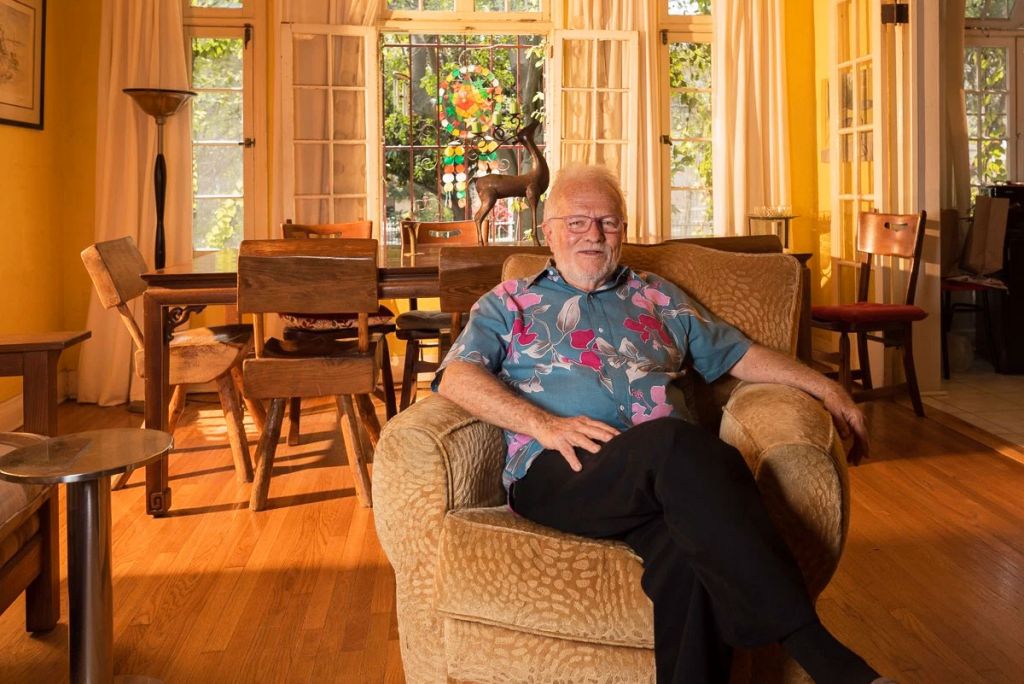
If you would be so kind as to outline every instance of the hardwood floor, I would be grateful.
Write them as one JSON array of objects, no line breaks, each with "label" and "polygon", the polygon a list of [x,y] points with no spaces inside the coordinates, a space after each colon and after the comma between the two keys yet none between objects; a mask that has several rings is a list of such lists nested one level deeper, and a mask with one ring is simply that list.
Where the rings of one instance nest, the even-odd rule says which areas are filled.
[{"label": "hardwood floor", "polygon": [[[143,514],[142,473],[136,474],[127,488],[112,495],[115,632],[115,673],[152,675],[168,682],[398,682],[403,681],[393,603],[394,577],[376,539],[371,512],[358,506],[340,441],[336,439],[334,406],[324,401],[303,412],[303,443],[296,447],[281,445],[267,512],[251,513],[247,508],[249,486],[235,482],[223,418],[216,403],[190,402],[176,435],[179,451],[171,457],[173,515],[156,521]],[[886,401],[867,405],[874,442],[873,459],[852,471],[852,525],[840,569],[818,604],[824,622],[879,669],[902,682],[1016,682],[1024,676],[1024,466],[930,419],[916,419],[909,409]],[[23,631],[23,598],[0,616],[0,682],[67,682],[67,588],[62,597],[62,621],[54,632],[34,639]],[[142,418],[118,408],[64,405],[59,412],[62,433],[104,426],[138,425]]]}]

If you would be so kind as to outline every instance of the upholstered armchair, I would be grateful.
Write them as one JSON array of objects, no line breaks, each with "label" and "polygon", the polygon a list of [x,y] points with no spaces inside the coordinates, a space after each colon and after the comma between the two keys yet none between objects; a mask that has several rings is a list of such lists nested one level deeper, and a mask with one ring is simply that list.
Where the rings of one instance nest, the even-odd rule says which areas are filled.
[{"label": "upholstered armchair", "polygon": [[[397,610],[403,663],[408,682],[654,682],[652,605],[640,588],[640,560],[624,543],[584,539],[545,528],[519,517],[507,507],[500,477],[505,447],[501,432],[436,394],[420,401],[388,423],[376,450],[374,469],[376,525],[380,541],[396,573]],[[740,450],[754,474],[769,510],[798,561],[812,597],[817,598],[835,571],[847,531],[848,491],[844,452],[828,414],[814,398],[784,385],[741,384],[726,378],[710,386],[694,383],[691,394],[694,417]],[[795,354],[802,278],[797,260],[787,255],[730,253],[677,242],[648,247],[625,245],[622,262],[665,276],[756,341],[789,354]],[[799,682],[808,678],[777,646],[736,653],[733,669],[734,682]],[[536,262],[505,265],[524,270]]]}]

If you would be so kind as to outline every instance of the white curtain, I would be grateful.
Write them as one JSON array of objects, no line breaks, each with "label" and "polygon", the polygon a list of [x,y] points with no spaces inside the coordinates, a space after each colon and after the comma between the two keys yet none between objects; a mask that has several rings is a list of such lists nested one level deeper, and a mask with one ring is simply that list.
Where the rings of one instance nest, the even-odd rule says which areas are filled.
[{"label": "white curtain", "polygon": [[715,233],[719,235],[746,234],[746,217],[753,208],[790,206],[790,172],[784,26],[786,0],[716,0],[713,14],[714,34],[712,52],[713,88],[713,198]]},{"label": "white curtain", "polygon": [[970,214],[970,172],[968,135],[964,93],[965,23],[965,0],[949,0],[944,6],[945,13],[942,24],[944,50],[943,79],[944,103],[948,126],[948,180],[942,200],[942,208],[956,208],[962,217]]},{"label": "white curtain", "polygon": [[[98,90],[96,201],[94,236],[97,242],[131,235],[152,267],[155,221],[153,167],[157,148],[156,121],[142,112],[121,89],[131,87],[189,88],[180,0],[103,0],[101,27]],[[78,401],[111,405],[141,397],[141,383],[133,383],[131,340],[116,311],[103,309],[93,292],[87,321],[93,337],[84,346],[79,366]],[[169,119],[164,128],[164,150],[168,173],[165,219],[167,265],[181,263],[191,256],[190,111],[187,107]],[[135,317],[142,325],[141,302],[136,300]]]}]

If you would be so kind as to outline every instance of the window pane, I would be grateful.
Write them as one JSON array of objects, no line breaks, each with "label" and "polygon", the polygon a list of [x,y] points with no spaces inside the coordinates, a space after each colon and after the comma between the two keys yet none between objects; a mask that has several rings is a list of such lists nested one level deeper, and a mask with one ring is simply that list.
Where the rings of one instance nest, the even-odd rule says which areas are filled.
[{"label": "window pane", "polygon": [[322,35],[294,35],[294,52],[293,85],[305,85],[326,86],[328,82],[327,75],[328,71],[327,54],[327,37]]},{"label": "window pane", "polygon": [[243,0],[191,0],[190,5],[197,8],[214,8],[237,9],[243,8]]},{"label": "window pane", "polygon": [[711,15],[711,0],[668,0],[668,14],[689,16],[698,15]]},{"label": "window pane", "polygon": [[714,226],[711,196],[712,180],[711,105],[711,53],[709,43],[676,42],[669,45],[669,135],[671,146],[668,158],[669,195],[672,203],[670,214],[670,237],[710,235]]},{"label": "window pane", "polygon": [[673,88],[711,88],[711,48],[709,43],[673,42],[669,47],[669,85]]},{"label": "window pane", "polygon": [[965,48],[964,74],[965,96],[971,170],[972,195],[976,196],[980,190],[980,186],[1007,180],[1009,176],[1008,160],[1009,138],[1009,107],[1008,94],[1009,76],[1008,72],[1009,60],[1008,48],[995,46],[985,47],[969,47]]},{"label": "window pane", "polygon": [[670,108],[671,136],[675,138],[711,138],[711,92],[678,92],[672,94]]},{"label": "window pane", "polygon": [[333,140],[362,140],[366,138],[364,95],[363,91],[335,91],[333,96],[334,114],[334,131]]},{"label": "window pane", "polygon": [[334,36],[333,41],[334,46],[332,84],[338,86],[364,86],[364,67],[363,38],[354,36]]},{"label": "window pane", "polygon": [[237,145],[220,145],[198,144],[193,147],[193,158],[197,197],[215,195],[242,195],[243,187],[242,158],[242,147]]},{"label": "window pane", "polygon": [[[543,36],[384,34],[382,38],[381,64],[384,123],[384,207],[386,240],[398,239],[398,222],[407,216],[427,220],[472,219],[476,198],[471,183],[474,176],[495,172],[512,175],[524,174],[528,155],[511,135],[533,118],[544,120],[543,74],[545,51]],[[490,217],[503,236],[530,227],[521,217],[524,207],[514,202],[494,209]],[[540,131],[533,140],[543,146]],[[594,111],[586,107],[588,118]]]},{"label": "window pane", "polygon": [[294,90],[294,140],[308,140],[323,141],[327,139],[329,122],[330,110],[327,105],[328,101],[328,95],[327,90],[301,88]]},{"label": "window pane", "polygon": [[238,247],[242,239],[244,219],[242,200],[238,198],[200,198],[193,201],[193,249],[219,249],[227,247]]},{"label": "window pane", "polygon": [[244,149],[240,144],[244,138],[243,86],[243,42],[241,38],[225,38],[195,37],[191,40],[192,88],[197,93],[192,105],[192,135],[193,249],[212,249],[237,245],[242,238],[244,213]]},{"label": "window pane", "polygon": [[1015,2],[1012,0],[967,0],[965,10],[965,16],[968,18],[987,19],[1008,19],[1012,13]]},{"label": "window pane", "polygon": [[242,88],[242,58],[243,40],[234,38],[194,38],[192,42],[192,88]]},{"label": "window pane", "polygon": [[193,139],[197,141],[220,141],[229,140],[240,141],[243,136],[243,109],[241,92],[207,92],[199,91],[192,104]]}]

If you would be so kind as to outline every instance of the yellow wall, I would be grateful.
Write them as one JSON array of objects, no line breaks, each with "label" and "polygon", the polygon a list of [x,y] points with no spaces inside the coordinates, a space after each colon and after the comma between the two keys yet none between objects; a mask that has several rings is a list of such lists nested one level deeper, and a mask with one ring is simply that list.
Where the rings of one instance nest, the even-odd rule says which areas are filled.
[{"label": "yellow wall", "polygon": [[[84,328],[89,284],[77,255],[81,248],[92,241],[93,228],[97,64],[100,17],[99,2],[48,2],[47,11],[43,131],[0,125],[0,237],[0,281],[4,290],[0,300],[0,333],[53,331]],[[21,379],[4,379],[0,381],[0,402],[21,393]],[[65,353],[64,364],[74,363],[78,350]]]}]

